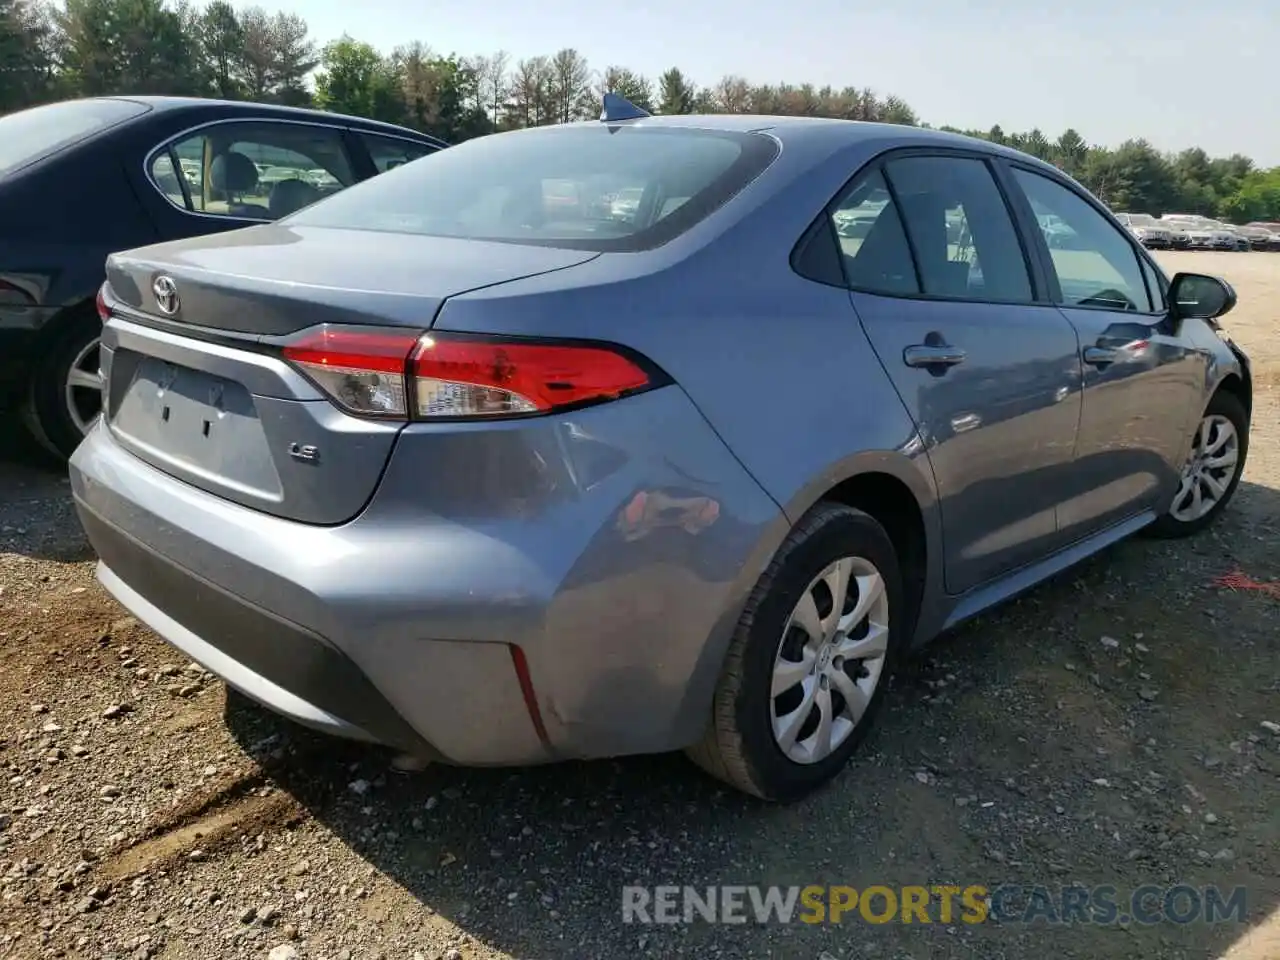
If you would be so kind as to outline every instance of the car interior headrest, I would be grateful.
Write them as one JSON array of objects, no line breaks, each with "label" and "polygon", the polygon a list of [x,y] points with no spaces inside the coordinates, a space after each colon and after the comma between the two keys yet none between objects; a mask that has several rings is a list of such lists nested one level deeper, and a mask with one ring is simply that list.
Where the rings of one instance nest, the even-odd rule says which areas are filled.
[{"label": "car interior headrest", "polygon": [[244,154],[233,151],[228,151],[215,157],[210,168],[210,183],[215,190],[231,193],[244,193],[252,191],[257,185],[259,177],[256,165]]}]

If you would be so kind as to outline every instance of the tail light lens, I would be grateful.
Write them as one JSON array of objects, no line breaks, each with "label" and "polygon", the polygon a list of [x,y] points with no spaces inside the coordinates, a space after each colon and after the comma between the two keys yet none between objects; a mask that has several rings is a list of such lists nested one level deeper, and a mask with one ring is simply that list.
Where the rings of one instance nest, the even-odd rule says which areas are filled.
[{"label": "tail light lens", "polygon": [[457,338],[444,335],[424,336],[412,362],[417,416],[424,419],[497,416],[542,413],[590,402],[615,398],[650,386],[649,374],[629,358],[610,348],[593,345],[531,343],[487,338]]},{"label": "tail light lens", "polygon": [[343,409],[358,415],[423,420],[500,417],[538,414],[615,398],[657,385],[652,374],[625,353],[605,345],[525,341],[517,339],[441,334],[422,335],[397,331],[325,327],[284,348],[284,356],[303,371]]},{"label": "tail light lens", "polygon": [[358,415],[404,419],[408,414],[406,375],[408,359],[418,344],[418,334],[410,332],[379,331],[323,327],[284,349],[284,356],[303,371],[343,409]]},{"label": "tail light lens", "polygon": [[105,324],[111,318],[111,312],[107,302],[106,295],[107,285],[105,282],[98,290],[96,297],[96,309],[101,321]]}]

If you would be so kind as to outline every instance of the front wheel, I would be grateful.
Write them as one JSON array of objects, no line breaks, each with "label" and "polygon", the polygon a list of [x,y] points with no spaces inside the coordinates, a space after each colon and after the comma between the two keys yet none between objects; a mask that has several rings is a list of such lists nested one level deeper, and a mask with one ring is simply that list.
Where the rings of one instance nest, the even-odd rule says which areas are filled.
[{"label": "front wheel", "polygon": [[1178,488],[1164,515],[1148,528],[1151,535],[1163,538],[1178,538],[1196,533],[1208,526],[1221,514],[1235,493],[1243,473],[1248,448],[1249,430],[1248,416],[1241,401],[1230,393],[1218,391],[1210,401],[1197,427],[1190,453],[1182,471]]},{"label": "front wheel", "polygon": [[893,543],[879,523],[866,513],[841,504],[823,503],[816,507],[797,525],[755,587],[732,639],[715,695],[710,725],[702,741],[687,752],[706,771],[743,791],[768,800],[795,800],[835,777],[845,766],[871,726],[880,707],[900,646],[905,643],[901,579]]}]

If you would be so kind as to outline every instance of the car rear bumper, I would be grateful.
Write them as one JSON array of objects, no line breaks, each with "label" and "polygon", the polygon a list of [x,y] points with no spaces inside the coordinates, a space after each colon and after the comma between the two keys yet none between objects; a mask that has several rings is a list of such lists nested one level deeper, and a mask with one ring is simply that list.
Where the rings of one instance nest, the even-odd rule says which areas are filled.
[{"label": "car rear bumper", "polygon": [[175,646],[245,694],[311,727],[461,764],[504,765],[677,749],[697,739],[707,718],[722,654],[747,593],[787,525],[779,509],[748,476],[679,388],[671,387],[567,416],[469,426],[446,435],[416,424],[404,430],[370,505],[351,523],[324,527],[268,516],[178,481],[127,452],[100,422],[71,459],[76,509],[100,559],[99,580],[127,609]]},{"label": "car rear bumper", "polygon": [[[319,638],[294,625],[282,623],[196,579],[135,542],[130,550],[125,535],[105,529],[99,519],[83,509],[81,515],[94,541],[112,552],[111,563],[100,559],[97,570],[99,581],[142,621],[196,661],[223,677],[229,685],[303,724],[325,732],[354,739],[396,744],[417,751],[425,746],[380,696],[372,695],[361,673]],[[154,588],[171,587],[204,594],[208,610],[221,619],[213,634],[224,639],[219,648],[168,615],[145,595],[129,585],[130,581]],[[276,627],[265,644],[259,628],[270,624]],[[250,629],[242,634],[237,628],[247,625]],[[358,718],[358,725],[342,716]]]}]

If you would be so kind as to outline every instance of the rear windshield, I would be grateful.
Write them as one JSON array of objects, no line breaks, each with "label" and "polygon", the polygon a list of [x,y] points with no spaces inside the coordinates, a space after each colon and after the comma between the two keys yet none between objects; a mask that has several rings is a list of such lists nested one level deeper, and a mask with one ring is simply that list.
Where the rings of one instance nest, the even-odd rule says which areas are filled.
[{"label": "rear windshield", "polygon": [[485,136],[445,149],[378,176],[324,200],[288,218],[294,224],[466,238],[609,251],[644,249],[667,241],[706,217],[759,174],[778,153],[775,140],[759,134],[677,128],[601,126],[546,128]]},{"label": "rear windshield", "polygon": [[19,169],[106,128],[146,112],[149,108],[142,104],[122,100],[91,99],[61,102],[28,109],[0,117],[0,176]]}]

